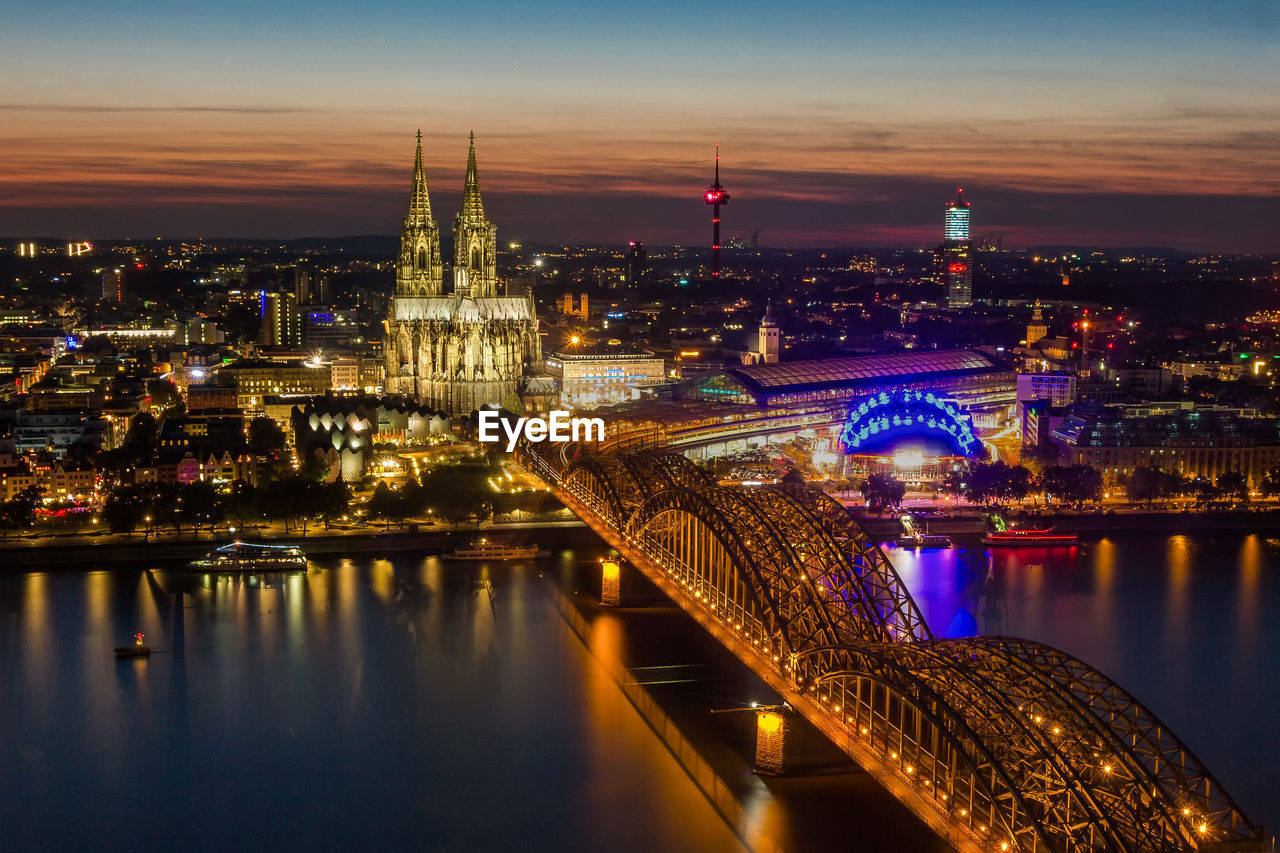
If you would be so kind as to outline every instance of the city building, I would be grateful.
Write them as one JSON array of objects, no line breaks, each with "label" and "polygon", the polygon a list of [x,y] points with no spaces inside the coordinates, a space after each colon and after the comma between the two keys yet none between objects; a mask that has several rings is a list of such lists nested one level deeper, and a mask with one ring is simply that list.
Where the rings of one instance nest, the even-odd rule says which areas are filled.
[{"label": "city building", "polygon": [[297,298],[293,292],[263,292],[262,297],[262,339],[265,344],[271,346],[296,347],[301,346],[301,333]]},{"label": "city building", "polygon": [[871,394],[902,389],[931,391],[959,401],[969,410],[1008,410],[1016,400],[1015,375],[1012,367],[985,353],[974,350],[933,350],[737,367],[712,372],[684,384],[677,392],[677,398],[749,405],[767,408],[814,404],[845,406]]},{"label": "city building", "polygon": [[23,411],[16,413],[13,430],[14,445],[17,452],[23,454],[47,451],[56,459],[61,459],[73,445],[83,446],[91,450],[101,447],[110,430],[110,424],[105,418],[91,417],[80,411]]},{"label": "city building", "polygon": [[1019,403],[1040,400],[1048,401],[1051,406],[1059,407],[1069,405],[1076,400],[1077,377],[1072,374],[1019,374],[1016,379],[1017,399]]},{"label": "city building", "polygon": [[1261,417],[1238,410],[1225,410],[1214,407],[1197,408],[1189,404],[1176,404],[1150,414],[1138,414],[1144,407],[1089,406],[1072,413],[1052,433],[1053,440],[1059,445],[1064,463],[1089,465],[1101,473],[1105,484],[1115,486],[1141,466],[1176,472],[1188,478],[1200,477],[1213,481],[1226,472],[1238,472],[1244,476],[1250,488],[1257,488],[1266,472],[1280,465],[1280,421],[1273,417]]},{"label": "city building", "polygon": [[758,331],[758,344],[759,362],[765,364],[773,364],[779,362],[781,343],[781,332],[773,315],[772,301],[767,306],[766,311]]},{"label": "city building", "polygon": [[360,330],[353,311],[339,310],[323,306],[305,306],[299,311],[301,326],[301,344],[310,349],[330,349],[350,345],[360,337]]},{"label": "city building", "polygon": [[219,372],[220,377],[233,383],[236,390],[236,408],[242,409],[247,414],[260,414],[264,412],[264,397],[271,395],[290,394],[324,394],[331,388],[331,372],[327,364],[312,361],[295,359],[281,362],[264,360],[241,361],[223,367]]},{"label": "city building", "polygon": [[611,346],[551,353],[545,360],[547,373],[558,381],[560,406],[588,408],[617,403],[639,398],[641,388],[665,382],[665,361],[649,351]]},{"label": "city building", "polygon": [[648,272],[648,265],[647,254],[643,242],[635,241],[630,241],[627,256],[627,283],[632,286],[636,286],[645,282]]},{"label": "city building", "polygon": [[1034,306],[1031,320],[1027,327],[1026,334],[1025,346],[1032,347],[1039,341],[1048,336],[1048,327],[1043,318],[1043,311],[1038,300]]},{"label": "city building", "polygon": [[562,314],[571,317],[575,317],[585,322],[589,320],[589,300],[587,292],[580,293],[575,306],[575,298],[572,292],[564,292],[560,301],[560,310]]},{"label": "city building", "polygon": [[102,287],[101,295],[104,301],[119,303],[123,303],[125,299],[125,272],[119,268],[114,268],[109,270],[104,270],[101,275]]},{"label": "city building", "polygon": [[971,240],[970,227],[970,204],[963,200],[963,190],[959,189],[956,201],[946,203],[944,219],[944,240],[948,242],[965,242]]},{"label": "city building", "polygon": [[469,151],[462,206],[454,225],[453,291],[444,293],[438,227],[432,215],[419,133],[409,211],[403,225],[395,291],[388,304],[385,345],[386,387],[390,393],[413,397],[433,409],[455,416],[465,415],[489,403],[517,409],[527,366],[542,360],[532,293],[497,295],[496,228],[486,218],[479,184],[473,133]]},{"label": "city building", "polygon": [[946,205],[944,223],[944,242],[935,252],[935,262],[939,268],[939,276],[944,286],[948,308],[966,308],[972,306],[973,245],[970,236],[970,204],[963,199],[963,190],[959,190],[956,200]]},{"label": "city building", "polygon": [[319,457],[329,464],[331,478],[357,482],[364,476],[376,445],[407,445],[422,444],[434,436],[447,434],[451,427],[451,420],[443,414],[400,397],[360,396],[328,396],[294,400],[289,415],[290,428],[300,457]]}]

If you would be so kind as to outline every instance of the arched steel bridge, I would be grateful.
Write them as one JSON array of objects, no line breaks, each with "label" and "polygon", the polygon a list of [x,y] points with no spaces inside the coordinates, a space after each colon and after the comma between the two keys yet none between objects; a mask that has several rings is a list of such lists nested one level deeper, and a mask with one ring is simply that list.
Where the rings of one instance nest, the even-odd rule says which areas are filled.
[{"label": "arched steel bridge", "polygon": [[583,455],[571,460],[560,445],[541,456],[526,449],[529,464],[552,482],[560,498],[609,543],[765,679],[788,702],[959,851],[1262,851],[1263,836],[1186,746],[1149,710],[1112,680],[1064,652],[1035,642],[1002,637],[934,638],[893,566],[842,505],[817,489],[789,486],[741,488],[717,486],[703,469],[678,454]]}]

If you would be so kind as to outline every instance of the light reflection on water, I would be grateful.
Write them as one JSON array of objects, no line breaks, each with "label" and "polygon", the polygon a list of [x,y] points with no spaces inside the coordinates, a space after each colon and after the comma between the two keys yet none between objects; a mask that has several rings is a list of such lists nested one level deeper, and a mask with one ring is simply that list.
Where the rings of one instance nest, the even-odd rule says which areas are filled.
[{"label": "light reflection on water", "polygon": [[[203,849],[574,850],[737,849],[730,833],[557,614],[535,568],[443,564],[437,559],[334,560],[317,572],[264,579],[193,577],[139,570],[0,576],[0,788],[6,849]],[[127,643],[140,630],[155,651],[149,660],[115,661],[111,648]],[[572,558],[545,569],[572,573]]]},{"label": "light reflection on water", "polygon": [[911,551],[884,547],[936,635],[1002,634],[1036,640],[1070,652],[1112,678],[1142,701],[1193,749],[1253,820],[1270,828],[1280,825],[1280,734],[1273,723],[1280,704],[1280,679],[1274,675],[1280,660],[1280,542],[1259,535],[1225,534],[1192,535],[1118,535],[1070,548],[964,549]]}]

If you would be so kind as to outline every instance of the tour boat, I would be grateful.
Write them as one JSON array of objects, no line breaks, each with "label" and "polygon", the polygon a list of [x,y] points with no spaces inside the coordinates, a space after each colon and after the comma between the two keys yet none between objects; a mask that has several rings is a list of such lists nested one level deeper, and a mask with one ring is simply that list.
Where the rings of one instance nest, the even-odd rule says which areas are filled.
[{"label": "tour boat", "polygon": [[459,548],[443,555],[446,559],[459,560],[492,560],[497,561],[531,559],[550,556],[550,550],[541,549],[536,545],[518,545],[494,542],[482,539],[477,543],[469,547]]},{"label": "tour boat", "polygon": [[949,548],[953,544],[948,536],[939,534],[931,534],[924,530],[917,528],[911,515],[904,514],[899,519],[904,531],[896,541],[900,547],[912,549],[939,548]]},{"label": "tour boat", "polygon": [[116,647],[114,651],[117,658],[148,657],[152,650],[144,644],[144,634],[138,632],[135,636],[135,644],[131,646],[120,647]]},{"label": "tour boat", "polygon": [[951,538],[945,535],[916,532],[899,536],[897,542],[899,547],[911,549],[950,548],[952,544]]},{"label": "tour boat", "polygon": [[983,544],[990,546],[1032,547],[1036,546],[1049,547],[1074,545],[1078,543],[1078,535],[1073,533],[1057,533],[1051,528],[1043,529],[1010,529],[989,532],[981,540]]},{"label": "tour boat", "polygon": [[219,547],[202,558],[191,561],[188,565],[188,570],[204,572],[290,572],[307,570],[307,558],[299,547],[292,545],[273,545],[237,542]]}]

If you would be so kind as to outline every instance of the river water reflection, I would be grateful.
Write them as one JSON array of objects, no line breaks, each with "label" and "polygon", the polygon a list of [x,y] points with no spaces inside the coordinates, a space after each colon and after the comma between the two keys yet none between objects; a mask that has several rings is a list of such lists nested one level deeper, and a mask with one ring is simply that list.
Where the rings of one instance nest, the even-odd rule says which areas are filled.
[{"label": "river water reflection", "polygon": [[[734,838],[561,620],[535,567],[490,569],[409,558],[321,563],[320,570],[257,584],[238,578],[206,583],[157,570],[0,576],[0,801],[5,849],[75,850],[228,849],[558,850],[735,849]],[[149,660],[116,662],[111,651],[139,630],[156,651]]]},{"label": "river water reflection", "polygon": [[1115,680],[1150,708],[1204,761],[1253,821],[1263,824],[1271,835],[1280,825],[1280,733],[1276,725],[1280,710],[1280,574],[1280,539],[1231,533],[1211,535],[1121,535],[1085,542],[1074,548],[1034,549],[958,549],[914,552],[885,547],[935,633],[944,635],[1001,634],[1037,640],[1071,653]]},{"label": "river water reflection", "polygon": [[[581,588],[587,554],[564,551],[534,567],[490,567],[411,557],[316,560],[317,571],[261,583],[240,579],[202,580],[156,567],[0,576],[0,808],[6,849],[194,849],[583,850],[731,850],[735,839],[556,613],[548,587]],[[1020,635],[1065,649],[1111,676],[1145,702],[1196,751],[1255,821],[1280,826],[1280,738],[1274,729],[1280,682],[1272,673],[1280,658],[1280,542],[1257,536],[1142,536],[1089,541],[1075,549],[888,551],[936,633]],[[116,662],[111,649],[139,630],[157,652],[149,660]],[[687,637],[660,660],[696,666],[707,654]]]}]

